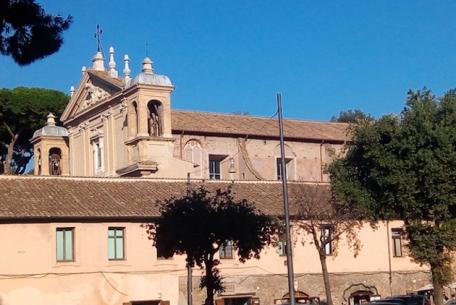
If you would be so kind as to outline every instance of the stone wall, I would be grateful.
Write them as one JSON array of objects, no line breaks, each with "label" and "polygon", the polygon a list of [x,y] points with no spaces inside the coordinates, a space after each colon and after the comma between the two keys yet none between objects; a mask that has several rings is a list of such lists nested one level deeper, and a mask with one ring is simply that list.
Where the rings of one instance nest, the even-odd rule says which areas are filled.
[{"label": "stone wall", "polygon": [[[347,305],[347,300],[350,294],[358,290],[367,290],[366,286],[371,288],[374,293],[378,292],[383,297],[393,295],[409,293],[430,283],[430,272],[422,271],[415,272],[394,272],[392,275],[392,284],[390,289],[389,272],[367,273],[336,273],[330,274],[330,280],[332,287],[332,295],[334,304],[338,305],[343,303]],[[270,274],[266,275],[256,275],[228,276],[224,278],[226,290],[222,295],[247,294],[251,293],[260,298],[260,305],[272,305],[275,299],[280,298],[288,292],[288,284],[286,274]],[[321,301],[325,301],[325,293],[322,274],[295,274],[295,288],[311,296],[315,296],[320,297]],[[199,289],[200,277],[193,276],[193,305],[199,305],[203,304],[206,294],[205,290]],[[181,297],[187,294],[187,277],[180,277],[179,282],[179,293]],[[187,302],[179,302],[182,304]]]}]

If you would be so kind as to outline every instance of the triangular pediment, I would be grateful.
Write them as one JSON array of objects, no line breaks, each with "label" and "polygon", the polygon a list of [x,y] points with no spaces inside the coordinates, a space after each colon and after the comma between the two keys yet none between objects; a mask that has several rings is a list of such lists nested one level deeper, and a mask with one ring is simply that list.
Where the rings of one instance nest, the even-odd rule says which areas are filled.
[{"label": "triangular pediment", "polygon": [[65,122],[75,117],[93,107],[107,100],[116,93],[122,90],[122,81],[116,78],[111,78],[108,73],[101,71],[97,71],[87,70],[84,74],[77,88],[66,107],[61,117],[61,121]]}]

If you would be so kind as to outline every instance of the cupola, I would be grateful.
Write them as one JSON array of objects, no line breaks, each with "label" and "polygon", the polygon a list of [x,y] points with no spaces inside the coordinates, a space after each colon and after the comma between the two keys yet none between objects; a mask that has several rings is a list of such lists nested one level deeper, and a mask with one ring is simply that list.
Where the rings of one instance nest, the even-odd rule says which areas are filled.
[{"label": "cupola", "polygon": [[47,125],[34,132],[31,142],[34,146],[34,175],[69,175],[69,170],[68,155],[69,151],[68,142],[68,130],[65,128],[60,126],[56,126],[55,117],[52,113],[49,113],[47,117]]}]

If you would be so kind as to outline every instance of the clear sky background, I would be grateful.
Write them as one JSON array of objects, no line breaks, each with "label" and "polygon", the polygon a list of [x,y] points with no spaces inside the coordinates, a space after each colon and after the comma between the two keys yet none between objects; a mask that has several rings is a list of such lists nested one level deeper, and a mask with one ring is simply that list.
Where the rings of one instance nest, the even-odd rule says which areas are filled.
[{"label": "clear sky background", "polygon": [[40,1],[49,13],[65,15],[71,14],[74,19],[72,26],[64,35],[65,41],[59,52],[25,67],[19,67],[8,57],[0,56],[0,87],[33,86],[58,89],[68,93],[70,85],[78,85],[83,64],[89,67],[97,46],[93,35],[98,22],[103,30],[102,42],[106,58],[109,46],[115,46],[118,70],[123,71],[123,54],[128,53],[133,76],[139,72],[147,41],[156,73],[168,75],[176,87],[172,100],[174,108],[218,112],[248,112],[255,115],[272,115],[275,111],[275,94],[282,91],[285,117],[320,120],[326,120],[343,110],[358,108],[377,116],[402,110],[408,90],[426,86],[439,95],[448,89],[456,87],[456,1],[385,0],[305,1],[234,0],[226,1],[137,0],[133,1],[104,0]]}]

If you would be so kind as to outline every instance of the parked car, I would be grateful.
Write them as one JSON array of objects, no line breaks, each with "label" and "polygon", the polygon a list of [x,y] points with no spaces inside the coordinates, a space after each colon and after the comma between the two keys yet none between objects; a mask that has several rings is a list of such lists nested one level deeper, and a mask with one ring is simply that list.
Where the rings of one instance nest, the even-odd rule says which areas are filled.
[{"label": "parked car", "polygon": [[365,305],[403,305],[403,303],[386,302],[385,301],[383,298],[382,300],[378,300],[372,301],[368,303],[362,304]]},{"label": "parked car", "polygon": [[389,297],[391,298],[386,298],[378,300],[372,301],[370,302],[375,304],[377,305],[384,304],[390,305],[392,304],[403,305],[408,305],[406,300],[401,299],[397,298]]},{"label": "parked car", "polygon": [[402,295],[394,296],[386,298],[386,299],[393,300],[403,300],[405,303],[405,305],[431,305],[431,302],[426,295],[418,295],[414,294],[412,295]]},{"label": "parked car", "polygon": [[453,299],[448,301],[444,304],[447,305],[456,305],[456,299]]}]

